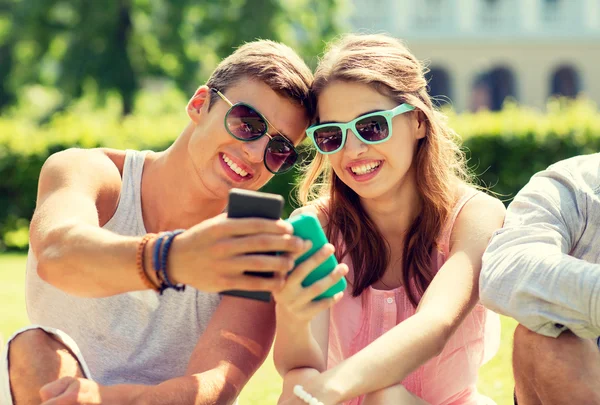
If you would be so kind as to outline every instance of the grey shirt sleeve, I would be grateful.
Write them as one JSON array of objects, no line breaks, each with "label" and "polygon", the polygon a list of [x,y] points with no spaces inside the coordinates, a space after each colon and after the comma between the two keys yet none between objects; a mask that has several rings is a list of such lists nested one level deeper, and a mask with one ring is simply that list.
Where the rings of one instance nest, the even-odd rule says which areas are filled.
[{"label": "grey shirt sleeve", "polygon": [[567,328],[582,338],[592,338],[600,336],[600,266],[569,256],[586,226],[586,195],[567,172],[550,169],[536,174],[517,196],[508,209],[504,227],[495,233],[484,255],[480,279],[480,299],[485,306],[499,313],[510,316],[532,331],[554,338]]}]

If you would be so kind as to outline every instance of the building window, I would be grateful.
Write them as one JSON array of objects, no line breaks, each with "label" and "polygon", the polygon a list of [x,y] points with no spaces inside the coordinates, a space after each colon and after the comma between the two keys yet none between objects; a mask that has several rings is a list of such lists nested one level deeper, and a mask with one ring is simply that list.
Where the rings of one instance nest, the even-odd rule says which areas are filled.
[{"label": "building window", "polygon": [[428,92],[434,103],[439,106],[450,103],[451,101],[451,96],[450,79],[446,69],[439,67],[433,67],[425,74],[428,85]]},{"label": "building window", "polygon": [[570,31],[579,24],[581,24],[581,14],[582,10],[579,5],[574,2],[570,2],[563,0],[545,0],[542,5],[542,8],[540,16],[544,29],[552,31],[558,29]]},{"label": "building window", "polygon": [[478,21],[480,29],[487,31],[494,30],[510,30],[514,29],[514,22],[517,17],[520,4],[515,0],[481,0],[477,3],[478,9]]},{"label": "building window", "polygon": [[365,10],[379,10],[389,7],[389,2],[384,0],[356,0],[353,7],[355,11],[351,17],[352,26],[359,30],[363,29],[370,30],[380,30],[389,26],[387,19],[389,16],[384,13],[365,12]]},{"label": "building window", "polygon": [[561,96],[573,98],[577,97],[580,90],[580,83],[579,76],[576,70],[570,66],[560,66],[555,70],[551,76],[551,89],[550,96]]},{"label": "building window", "polygon": [[471,97],[471,109],[475,111],[483,109],[488,109],[493,111],[497,111],[501,109],[504,102],[508,97],[516,98],[516,88],[514,75],[510,69],[505,67],[498,67],[479,75],[474,81]]},{"label": "building window", "polygon": [[453,17],[453,8],[451,2],[444,0],[420,0],[413,3],[412,7],[414,7],[414,15],[413,24],[416,29],[423,30],[438,30],[442,27],[449,25]]},{"label": "building window", "polygon": [[545,23],[550,24],[556,24],[560,22],[561,18],[562,5],[560,0],[545,0],[543,4],[543,11],[542,16]]}]

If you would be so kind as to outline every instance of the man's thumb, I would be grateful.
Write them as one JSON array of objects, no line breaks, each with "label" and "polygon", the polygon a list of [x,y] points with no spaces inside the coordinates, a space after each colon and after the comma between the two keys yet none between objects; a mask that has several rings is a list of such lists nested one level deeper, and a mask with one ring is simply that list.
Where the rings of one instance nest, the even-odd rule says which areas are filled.
[{"label": "man's thumb", "polygon": [[74,377],[63,377],[58,380],[54,381],[43,386],[40,390],[40,394],[42,401],[46,401],[50,399],[54,398],[60,395],[65,392],[65,391],[69,386],[75,379]]}]

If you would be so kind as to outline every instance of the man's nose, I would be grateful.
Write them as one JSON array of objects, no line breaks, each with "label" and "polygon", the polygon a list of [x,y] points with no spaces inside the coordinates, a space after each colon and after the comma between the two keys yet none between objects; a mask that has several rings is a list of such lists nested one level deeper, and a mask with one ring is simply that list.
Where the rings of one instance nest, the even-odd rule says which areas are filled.
[{"label": "man's nose", "polygon": [[248,160],[253,163],[258,163],[263,161],[264,156],[264,152],[266,148],[269,141],[269,136],[265,134],[260,138],[256,140],[244,142],[242,148]]}]

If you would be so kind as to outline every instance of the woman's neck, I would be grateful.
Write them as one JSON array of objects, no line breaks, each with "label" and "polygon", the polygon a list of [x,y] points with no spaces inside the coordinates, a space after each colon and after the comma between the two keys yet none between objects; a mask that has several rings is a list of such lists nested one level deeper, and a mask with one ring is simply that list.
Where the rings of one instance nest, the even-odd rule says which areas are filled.
[{"label": "woman's neck", "polygon": [[407,174],[397,189],[380,198],[374,199],[361,199],[361,203],[366,212],[389,243],[403,238],[406,233],[415,219],[421,211],[422,205],[421,199],[418,193],[413,169],[407,173]]}]

